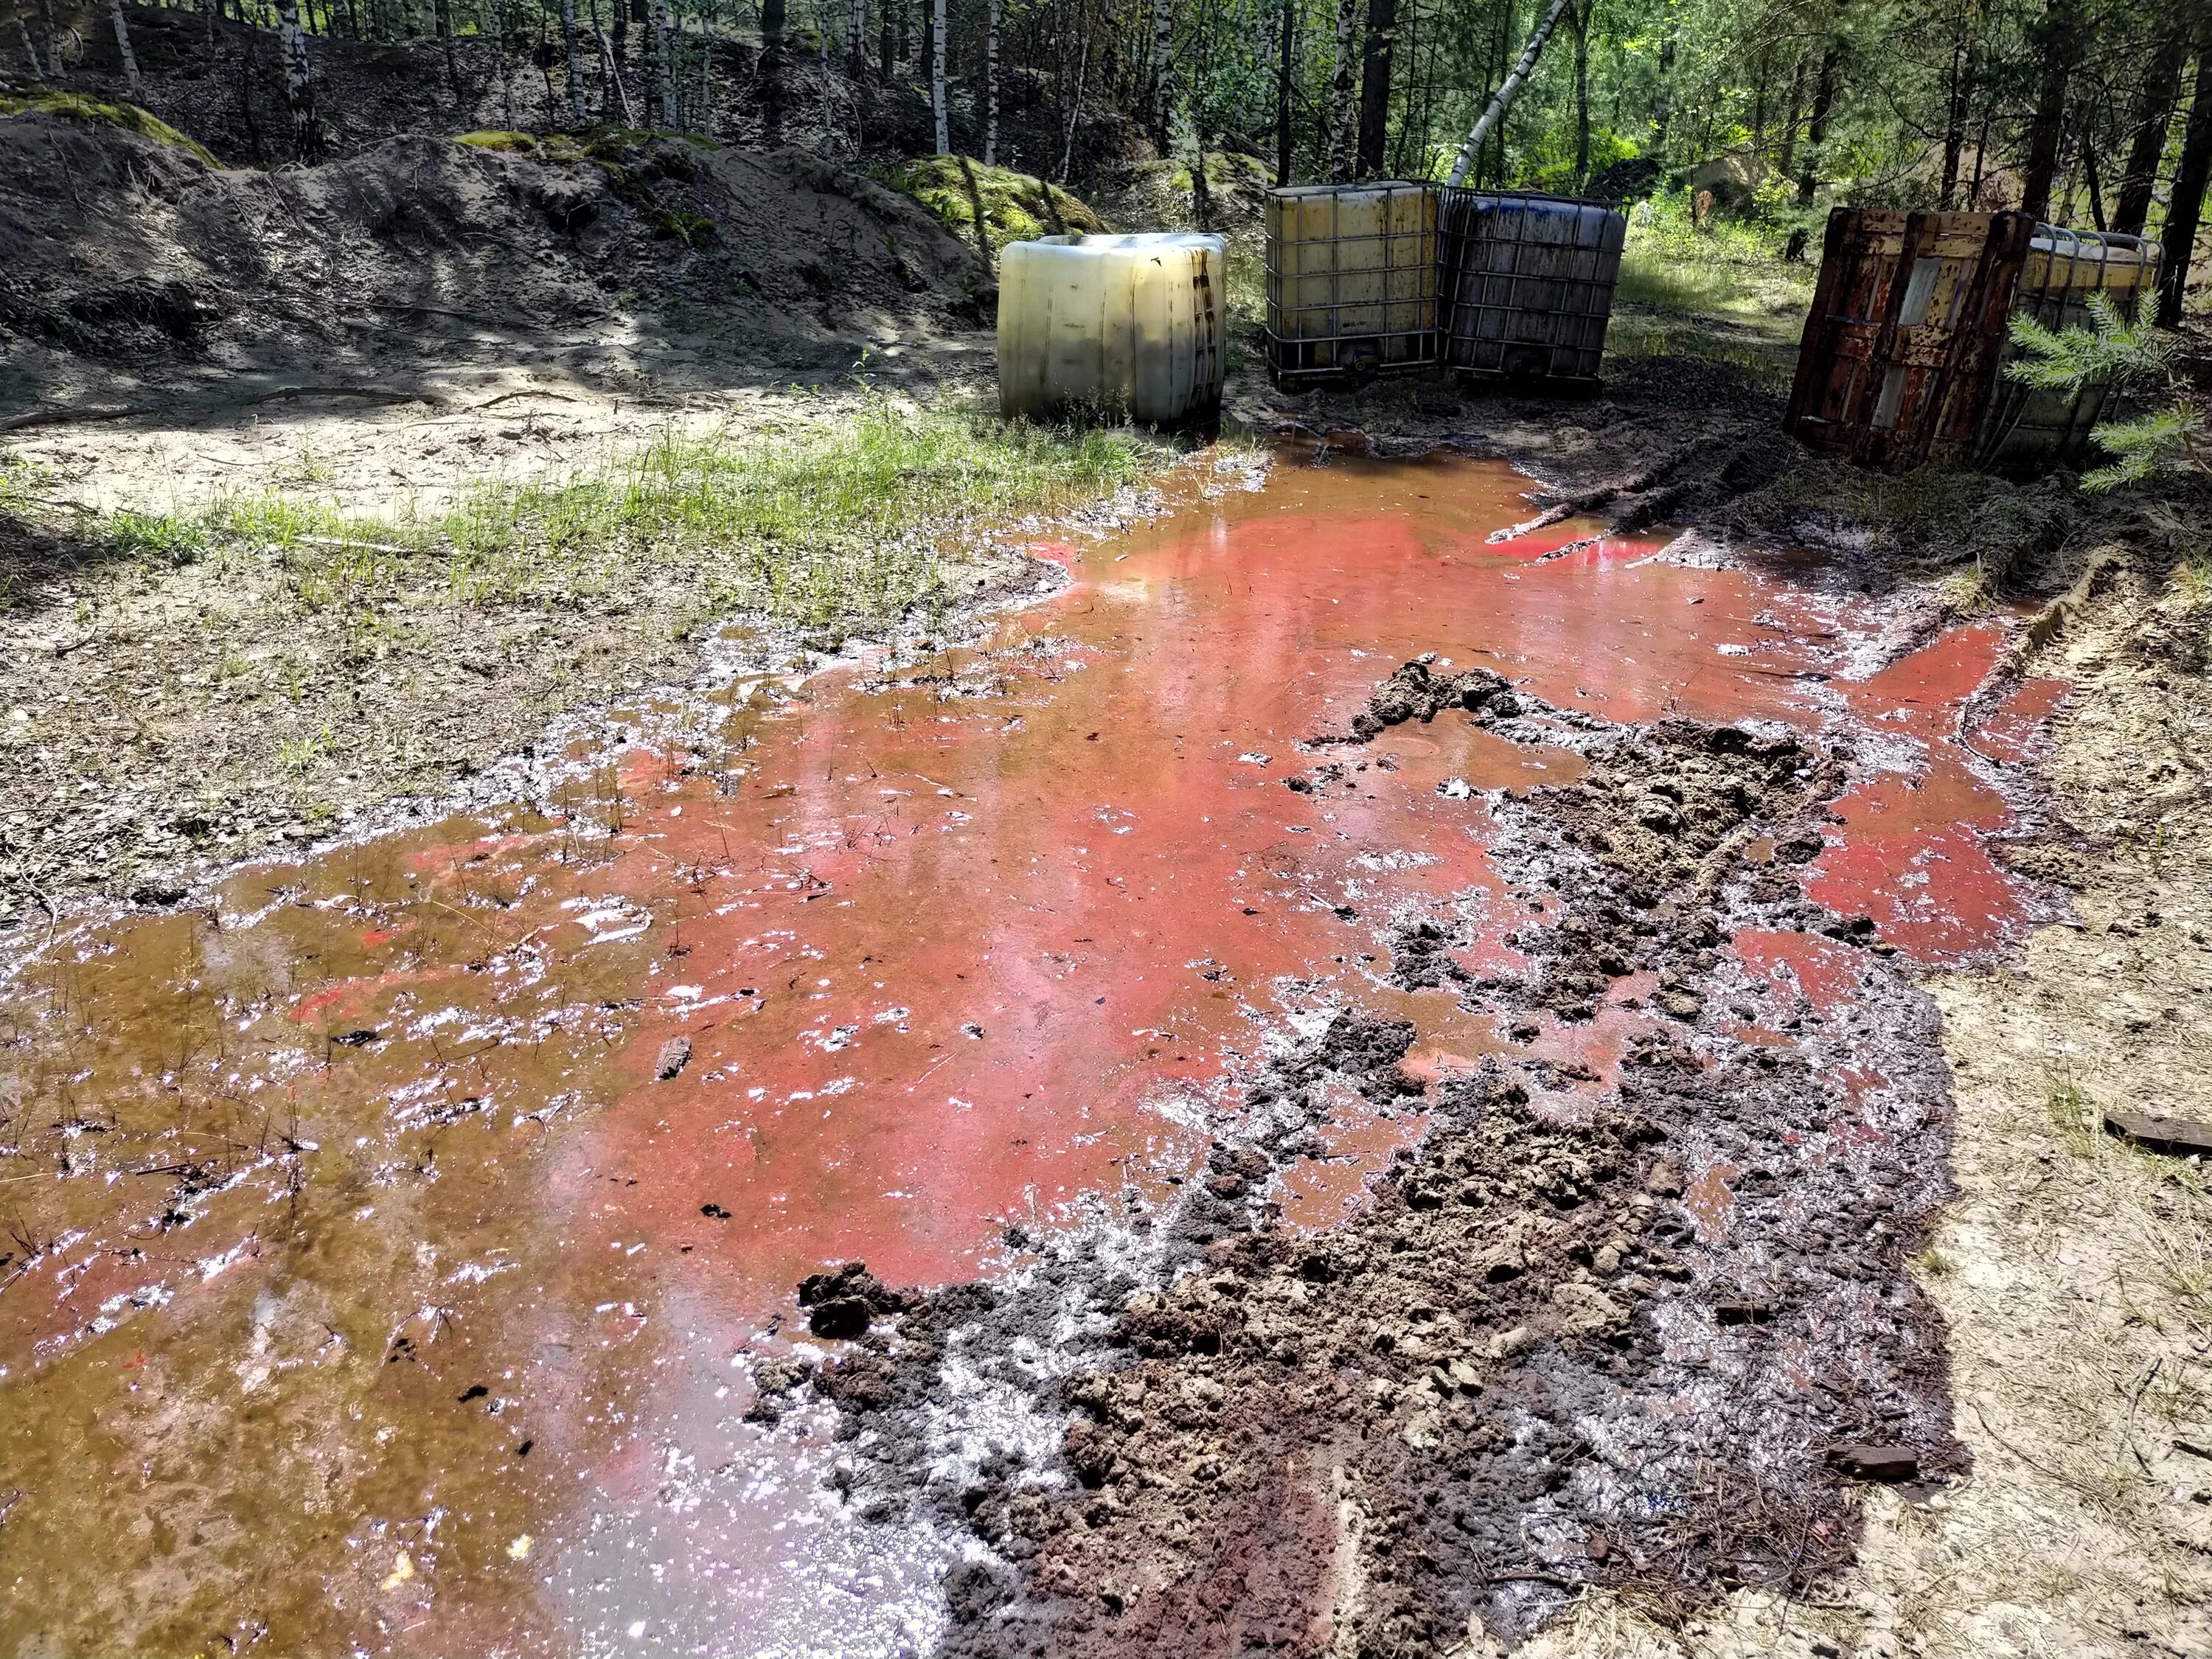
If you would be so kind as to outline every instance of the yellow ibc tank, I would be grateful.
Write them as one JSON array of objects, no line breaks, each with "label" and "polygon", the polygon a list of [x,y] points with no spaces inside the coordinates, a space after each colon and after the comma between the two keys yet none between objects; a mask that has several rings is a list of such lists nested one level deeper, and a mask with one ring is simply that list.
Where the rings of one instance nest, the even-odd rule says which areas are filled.
[{"label": "yellow ibc tank", "polygon": [[1218,415],[1222,393],[1225,244],[1219,235],[1192,234],[1055,236],[1006,245],[1001,259],[997,345],[1002,412],[1044,421],[1072,415],[1128,418],[1152,425],[1204,422]]},{"label": "yellow ibc tank", "polygon": [[[2160,248],[2143,237],[2093,232],[2039,224],[2032,236],[2011,307],[2013,317],[2028,317],[2054,330],[2092,325],[2088,299],[2100,290],[2108,294],[2124,316],[2133,318],[2154,293],[2160,269]],[[1980,465],[2001,471],[2033,475],[2060,465],[2081,465],[2107,459],[2089,437],[2092,428],[2118,414],[2115,388],[2096,381],[2068,394],[2031,389],[1999,372],[1979,433],[1976,458]],[[2009,364],[2018,351],[2008,344],[2001,362]]]},{"label": "yellow ibc tank", "polygon": [[1277,383],[1419,366],[1437,361],[1437,195],[1431,185],[1392,181],[1284,188],[1269,192],[1266,208],[1267,357]]}]

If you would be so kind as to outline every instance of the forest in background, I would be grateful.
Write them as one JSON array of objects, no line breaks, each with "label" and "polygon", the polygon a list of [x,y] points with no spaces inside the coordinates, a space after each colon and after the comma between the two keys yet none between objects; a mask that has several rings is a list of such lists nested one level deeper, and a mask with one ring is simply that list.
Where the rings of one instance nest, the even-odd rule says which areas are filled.
[{"label": "forest in background", "polygon": [[2172,320],[2212,161],[2212,9],[2180,0],[204,0],[191,10],[18,0],[0,42],[36,82],[140,85],[131,15],[162,20],[174,57],[203,29],[206,79],[243,108],[258,160],[313,159],[328,149],[369,69],[439,64],[454,104],[505,128],[545,132],[611,124],[800,147],[864,166],[935,151],[1020,170],[1086,193],[1165,161],[1205,222],[1223,185],[1447,176],[1475,114],[1489,104],[1540,24],[1555,26],[1523,89],[1466,163],[1470,183],[1630,200],[1668,190],[1777,232],[1813,230],[1830,204],[2025,210],[2057,223],[2165,239]]}]

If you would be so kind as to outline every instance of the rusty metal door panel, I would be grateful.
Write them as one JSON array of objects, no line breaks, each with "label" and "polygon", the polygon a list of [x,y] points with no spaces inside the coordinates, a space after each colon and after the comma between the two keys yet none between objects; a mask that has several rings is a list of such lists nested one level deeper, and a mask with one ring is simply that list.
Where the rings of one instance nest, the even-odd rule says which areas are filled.
[{"label": "rusty metal door panel", "polygon": [[1808,447],[1847,455],[1857,463],[1899,472],[1927,460],[1956,459],[1968,450],[1998,368],[2010,300],[2024,259],[2033,221],[2021,214],[1937,213],[1838,208],[1831,214],[1815,295],[1807,323],[1785,426]]}]

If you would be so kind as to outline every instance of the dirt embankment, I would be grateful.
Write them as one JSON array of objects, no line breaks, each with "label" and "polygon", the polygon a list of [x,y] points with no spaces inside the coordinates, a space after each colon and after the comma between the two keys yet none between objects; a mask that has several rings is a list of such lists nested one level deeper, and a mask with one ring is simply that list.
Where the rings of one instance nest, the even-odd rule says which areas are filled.
[{"label": "dirt embankment", "polygon": [[447,404],[469,369],[511,372],[523,366],[633,398],[756,384],[781,374],[848,365],[866,340],[964,332],[990,319],[991,278],[977,257],[910,198],[797,151],[757,155],[669,137],[616,136],[510,151],[431,137],[395,138],[326,167],[270,173],[210,169],[178,149],[93,123],[32,115],[0,121],[0,421],[18,427],[112,415],[145,401],[173,416],[197,394],[210,405],[337,390],[373,402]]}]

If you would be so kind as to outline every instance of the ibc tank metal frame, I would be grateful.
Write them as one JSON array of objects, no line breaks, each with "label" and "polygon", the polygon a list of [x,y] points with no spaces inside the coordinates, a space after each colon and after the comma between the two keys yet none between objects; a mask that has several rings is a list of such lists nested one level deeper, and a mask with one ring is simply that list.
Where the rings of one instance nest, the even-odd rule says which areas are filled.
[{"label": "ibc tank metal frame", "polygon": [[[2114,233],[2085,232],[2038,222],[2031,237],[2008,318],[2027,317],[2052,330],[2089,325],[2088,296],[2100,290],[2112,295],[2124,317],[2135,318],[2145,296],[2156,292],[2162,260],[2161,246],[2146,238]],[[2092,431],[2109,413],[2120,389],[2103,382],[2091,383],[2070,396],[2033,389],[2006,378],[2003,370],[2017,355],[2008,338],[1996,363],[1995,382],[1972,455],[1976,466],[2003,471],[2033,471],[2089,459]]]},{"label": "ibc tank metal frame", "polygon": [[2009,313],[2034,226],[2026,214],[1918,211],[1836,207],[1830,214],[1814,295],[1806,323],[1784,428],[1813,449],[1844,455],[1856,464],[1899,473],[1928,460],[1963,460],[1973,447],[1995,383]]},{"label": "ibc tank metal frame", "polygon": [[1594,388],[1597,384],[1626,229],[1625,216],[1600,204],[1567,197],[1449,187],[1442,190],[1438,241],[1442,270],[1439,310],[1446,364],[1467,376],[1507,380],[1534,380],[1561,388]]},{"label": "ibc tank metal frame", "polygon": [[[1437,275],[1435,186],[1398,181],[1370,181],[1352,185],[1293,186],[1270,191],[1265,258],[1267,306],[1264,351],[1273,381],[1280,389],[1431,367],[1439,360],[1441,337],[1435,320]],[[1379,235],[1343,228],[1340,210],[1346,195],[1382,195]],[[1318,235],[1282,235],[1281,223],[1291,210],[1325,198],[1330,206],[1326,231]],[[1353,265],[1342,263],[1346,246],[1376,244],[1376,253]],[[1400,202],[1413,199],[1416,229],[1396,229]],[[1380,327],[1366,327],[1360,313],[1379,313]],[[1399,325],[1399,313],[1408,312],[1412,326]],[[1322,298],[1306,296],[1319,283]],[[1292,228],[1304,229],[1301,213]]]}]

